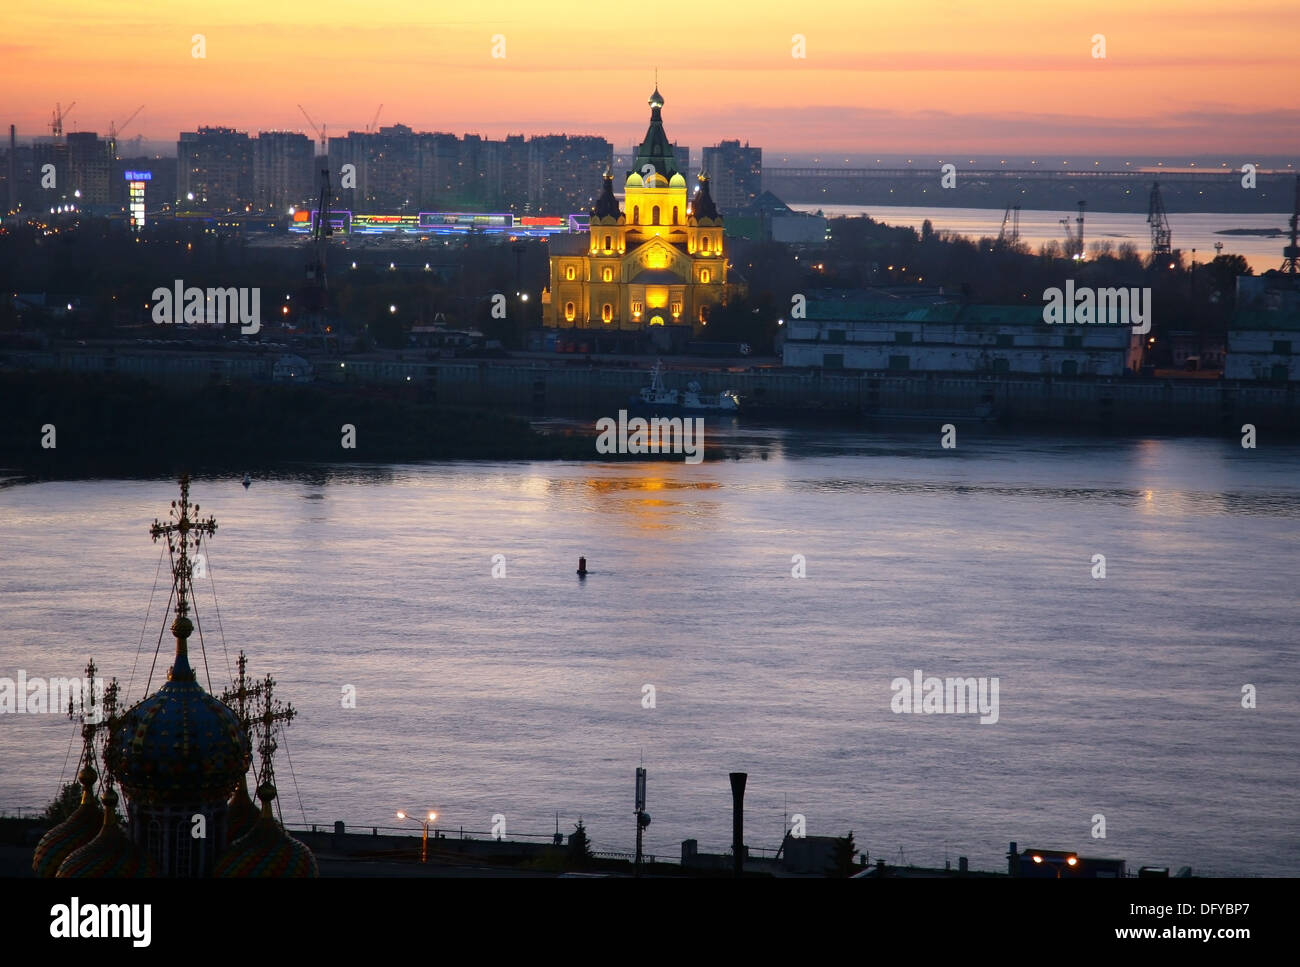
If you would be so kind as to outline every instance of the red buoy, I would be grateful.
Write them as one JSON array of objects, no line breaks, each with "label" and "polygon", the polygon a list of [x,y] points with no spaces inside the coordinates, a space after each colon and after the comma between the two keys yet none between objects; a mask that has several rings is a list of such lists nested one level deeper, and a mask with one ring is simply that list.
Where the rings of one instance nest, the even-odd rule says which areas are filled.
[{"label": "red buoy", "polygon": [[580,557],[579,559],[578,568],[576,573],[580,576],[584,577],[588,574],[585,557]]}]

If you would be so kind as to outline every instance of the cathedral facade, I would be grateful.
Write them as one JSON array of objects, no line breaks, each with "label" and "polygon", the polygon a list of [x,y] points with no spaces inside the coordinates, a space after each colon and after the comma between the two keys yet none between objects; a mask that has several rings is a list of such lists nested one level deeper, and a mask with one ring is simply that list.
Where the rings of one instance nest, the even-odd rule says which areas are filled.
[{"label": "cathedral facade", "polygon": [[687,327],[692,336],[704,333],[710,308],[726,301],[728,268],[723,239],[723,221],[711,197],[707,174],[700,174],[698,191],[689,197],[685,173],[678,170],[671,144],[664,133],[661,112],[664,102],[657,88],[649,100],[652,118],[626,182],[622,208],[614,194],[612,175],[606,174],[601,194],[591,212],[588,234],[555,239],[550,260],[550,284],[543,296],[543,318],[545,327],[622,333],[653,332],[656,328]]}]

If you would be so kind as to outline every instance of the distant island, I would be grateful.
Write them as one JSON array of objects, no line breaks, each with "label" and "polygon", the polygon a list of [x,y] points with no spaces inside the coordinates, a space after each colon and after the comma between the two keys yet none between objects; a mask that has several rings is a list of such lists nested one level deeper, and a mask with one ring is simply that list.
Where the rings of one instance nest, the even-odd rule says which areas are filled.
[{"label": "distant island", "polygon": [[1214,234],[1223,235],[1246,236],[1275,237],[1282,236],[1287,233],[1281,228],[1268,228],[1264,229],[1250,228],[1238,228],[1234,229],[1217,230]]}]

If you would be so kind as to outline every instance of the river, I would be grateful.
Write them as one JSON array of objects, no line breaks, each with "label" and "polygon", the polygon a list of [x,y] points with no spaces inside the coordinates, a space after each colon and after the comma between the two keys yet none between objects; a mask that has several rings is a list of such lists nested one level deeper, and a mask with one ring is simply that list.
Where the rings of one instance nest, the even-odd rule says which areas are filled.
[{"label": "river", "polygon": [[[581,816],[598,849],[632,849],[634,768],[648,768],[648,852],[675,859],[685,838],[720,853],[730,841],[729,771],[748,771],[747,832],[751,847],[777,847],[786,814],[805,816],[809,834],[854,836],[872,858],[934,866],[968,855],[973,869],[1004,870],[1007,842],[1219,874],[1295,875],[1300,857],[1297,549],[1300,542],[1300,447],[1187,438],[1118,440],[967,434],[946,451],[935,434],[910,435],[753,428],[729,434],[739,459],[701,463],[467,463],[309,468],[241,486],[237,477],[195,480],[192,495],[219,523],[196,594],[210,676],[219,690],[240,648],[301,713],[288,730],[276,766],[286,821],[394,826],[394,811],[437,809],[440,828],[486,832],[501,813],[509,836],[569,831]],[[176,494],[174,481],[104,479],[0,486],[0,676],[77,676],[89,655],[140,699],[161,627],[165,586],[150,606],[160,551],[146,532]],[[75,769],[76,728],[61,714],[0,714],[0,811],[43,806]],[[969,714],[903,714],[891,710],[895,679],[922,674],[998,679],[997,722]],[[1257,690],[1257,708],[1242,708],[1245,685]],[[592,573],[582,582],[573,573],[582,554]],[[803,555],[806,577],[792,577],[794,555]]]},{"label": "river", "polygon": [[[1168,215],[1174,247],[1183,251],[1185,264],[1191,261],[1193,248],[1197,262],[1204,263],[1216,257],[1215,242],[1223,243],[1222,253],[1243,255],[1256,273],[1280,267],[1286,238],[1249,235],[1221,235],[1217,232],[1234,229],[1287,229],[1289,214],[1255,214],[1196,213]],[[1005,210],[961,208],[792,204],[792,208],[802,211],[821,211],[828,216],[867,216],[890,225],[912,227],[918,230],[929,219],[934,229],[976,238],[998,236]],[[1145,258],[1150,249],[1150,229],[1143,214],[1085,212],[1085,242],[1090,248],[1093,242],[1111,242],[1115,247],[1131,241]],[[1073,232],[1077,211],[1022,210],[1020,214],[1020,237],[1035,253],[1041,245],[1054,241],[1063,244],[1066,232],[1059,219],[1068,218]]]}]

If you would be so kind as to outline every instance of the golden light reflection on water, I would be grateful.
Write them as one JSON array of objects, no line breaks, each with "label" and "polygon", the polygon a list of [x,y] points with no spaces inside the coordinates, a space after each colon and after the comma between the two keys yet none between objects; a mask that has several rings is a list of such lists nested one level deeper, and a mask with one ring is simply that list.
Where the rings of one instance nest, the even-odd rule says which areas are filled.
[{"label": "golden light reflection on water", "polygon": [[581,490],[593,512],[610,517],[625,531],[663,531],[698,525],[702,519],[717,518],[721,508],[720,501],[695,499],[690,492],[722,490],[721,482],[713,479],[691,479],[692,470],[684,466],[674,473],[675,466],[659,462],[644,462],[600,467],[607,475],[552,482],[553,488],[565,491]]}]

